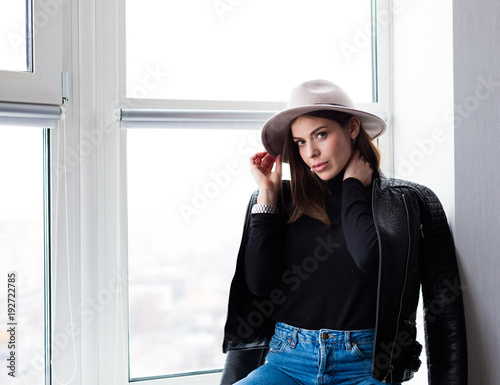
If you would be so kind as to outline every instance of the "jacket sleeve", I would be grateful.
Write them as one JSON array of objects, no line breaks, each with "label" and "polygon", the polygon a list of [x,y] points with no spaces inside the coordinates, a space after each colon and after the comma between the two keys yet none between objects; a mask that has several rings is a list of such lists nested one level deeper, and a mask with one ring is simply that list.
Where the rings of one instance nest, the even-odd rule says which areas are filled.
[{"label": "jacket sleeve", "polygon": [[264,364],[266,356],[268,352],[269,348],[261,348],[257,349],[239,351],[237,350],[227,352],[225,364],[220,385],[230,385],[244,378],[255,369]]},{"label": "jacket sleeve", "polygon": [[445,213],[440,202],[431,190],[425,189],[424,194],[425,212],[422,227],[422,286],[424,309],[425,332],[427,351],[427,362],[429,374],[429,385],[466,385],[468,380],[467,365],[467,345],[462,290],[454,244]]},{"label": "jacket sleeve", "polygon": [[268,342],[274,331],[274,320],[264,316],[260,325],[250,324],[250,318],[255,312],[255,307],[250,305],[255,301],[259,302],[265,299],[252,293],[249,289],[245,277],[245,252],[250,232],[251,214],[251,208],[256,202],[258,192],[255,192],[250,199],[246,214],[242,237],[237,259],[236,270],[231,285],[228,303],[228,312],[224,331],[223,352],[227,354],[220,385],[227,385],[232,384],[247,376],[252,371],[262,365],[269,349]]},{"label": "jacket sleeve", "polygon": [[282,266],[283,232],[284,225],[282,216],[278,214],[252,214],[250,220],[250,228],[245,253],[245,278],[250,291],[256,295],[263,296],[268,295],[276,286],[276,279]]}]

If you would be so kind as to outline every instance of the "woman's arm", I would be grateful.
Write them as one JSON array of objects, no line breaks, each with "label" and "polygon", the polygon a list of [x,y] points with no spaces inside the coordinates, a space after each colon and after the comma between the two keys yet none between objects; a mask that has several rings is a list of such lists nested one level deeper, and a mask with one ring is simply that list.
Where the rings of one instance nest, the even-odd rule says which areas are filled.
[{"label": "woman's arm", "polygon": [[354,178],[344,179],[342,193],[342,208],[341,212],[342,218],[342,225],[348,250],[360,270],[367,273],[377,272],[379,263],[378,241],[372,213],[371,205],[362,182]]},{"label": "woman's arm", "polygon": [[[281,214],[258,213],[252,214],[250,231],[245,254],[245,277],[250,291],[256,295],[265,295],[275,288],[282,258],[284,220]],[[282,166],[281,155],[274,159],[266,152],[260,152],[249,158],[250,171],[259,188],[259,192],[256,204],[276,206],[281,188],[282,182]]]},{"label": "woman's arm", "polygon": [[284,220],[282,215],[278,214],[252,214],[250,231],[245,254],[245,277],[249,288],[252,293],[256,295],[266,295],[276,288],[282,264],[283,243],[284,231]]},{"label": "woman's arm", "polygon": [[344,178],[342,192],[342,224],[348,250],[352,256],[359,269],[368,273],[372,273],[377,271],[379,262],[378,241],[372,213],[371,204],[365,192],[365,188],[371,185],[373,177],[373,170],[371,166],[360,154],[358,149],[353,155],[346,167],[344,174]]}]

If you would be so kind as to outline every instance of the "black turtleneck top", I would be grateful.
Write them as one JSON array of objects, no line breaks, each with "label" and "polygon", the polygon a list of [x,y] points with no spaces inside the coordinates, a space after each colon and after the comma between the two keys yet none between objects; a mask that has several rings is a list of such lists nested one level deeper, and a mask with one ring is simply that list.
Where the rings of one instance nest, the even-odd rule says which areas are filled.
[{"label": "black turtleneck top", "polygon": [[272,302],[272,319],[302,328],[311,329],[359,330],[375,327],[378,261],[378,244],[370,203],[362,183],[357,179],[349,178],[344,181],[342,173],[328,182],[331,191],[326,200],[326,210],[331,222],[330,226],[308,216],[304,215],[295,223],[287,223],[287,216],[272,214],[252,214],[251,227],[246,250],[245,265],[246,280],[251,291],[258,295],[269,295]]}]

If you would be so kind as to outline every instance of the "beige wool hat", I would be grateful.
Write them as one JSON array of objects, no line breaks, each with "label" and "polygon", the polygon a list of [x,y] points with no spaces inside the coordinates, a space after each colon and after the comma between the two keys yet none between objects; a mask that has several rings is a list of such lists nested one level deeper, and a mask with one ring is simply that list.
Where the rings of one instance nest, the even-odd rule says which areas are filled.
[{"label": "beige wool hat", "polygon": [[376,115],[355,108],[354,104],[351,99],[343,89],[337,85],[327,80],[318,79],[304,82],[293,88],[286,109],[276,114],[266,121],[262,129],[262,142],[266,150],[271,156],[275,157],[279,154],[282,154],[286,135],[292,121],[299,116],[315,111],[326,110],[336,111],[348,113],[360,119],[362,127],[371,138],[375,138],[381,135],[385,130],[387,125],[385,121]]}]

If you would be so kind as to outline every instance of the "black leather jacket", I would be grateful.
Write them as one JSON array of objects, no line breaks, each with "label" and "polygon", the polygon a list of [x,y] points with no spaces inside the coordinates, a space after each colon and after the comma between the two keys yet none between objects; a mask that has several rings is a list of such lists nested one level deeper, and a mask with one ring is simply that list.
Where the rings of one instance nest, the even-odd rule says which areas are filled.
[{"label": "black leather jacket", "polygon": [[[440,202],[433,192],[424,186],[396,179],[389,179],[381,175],[373,182],[372,200],[373,214],[378,237],[380,258],[375,348],[371,375],[380,381],[389,383],[406,381],[412,378],[420,364],[419,355],[422,347],[416,340],[416,311],[421,287],[423,297],[427,362],[429,373],[429,385],[467,385],[467,347],[462,292],[454,245],[445,214]],[[250,215],[248,210],[236,270],[231,286],[223,346],[223,351],[228,353],[221,384],[232,384],[263,363],[270,338],[274,331],[274,321],[267,317],[273,299],[253,295],[246,285],[243,269],[243,257],[249,229]],[[250,199],[249,208],[256,204],[257,192]],[[285,202],[287,197],[288,184],[284,181],[283,188]]]}]

